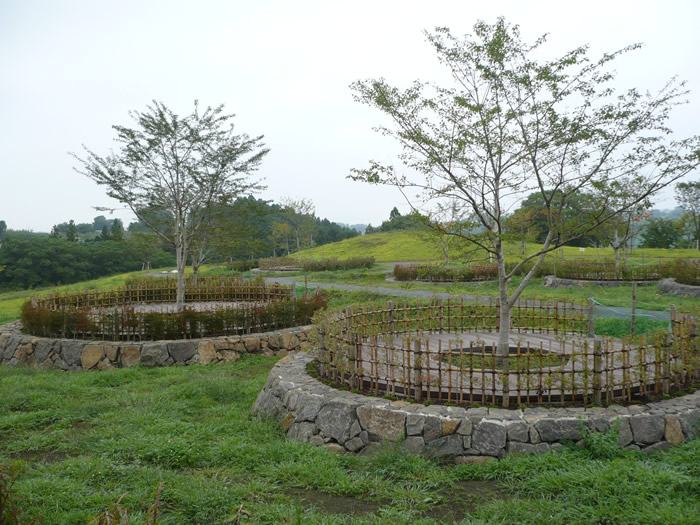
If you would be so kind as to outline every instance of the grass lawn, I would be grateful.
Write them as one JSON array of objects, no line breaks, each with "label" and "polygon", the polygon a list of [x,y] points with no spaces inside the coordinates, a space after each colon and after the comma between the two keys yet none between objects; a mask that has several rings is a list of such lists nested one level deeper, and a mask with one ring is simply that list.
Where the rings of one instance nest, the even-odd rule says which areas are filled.
[{"label": "grass lawn", "polygon": [[159,484],[163,483],[160,511],[162,524],[234,522],[239,508],[249,513],[242,522],[275,524],[284,523],[560,523],[700,523],[700,440],[652,455],[611,449],[610,442],[593,435],[583,447],[568,447],[540,456],[510,456],[497,463],[454,466],[419,456],[403,455],[396,446],[389,445],[375,457],[340,456],[310,445],[286,441],[278,423],[253,417],[249,411],[276,358],[246,356],[231,365],[198,366],[69,373],[0,367],[0,465],[16,476],[13,493],[26,518],[41,516],[45,523],[84,524],[119,500],[134,522],[142,522],[153,504]]},{"label": "grass lawn", "polygon": [[[402,261],[431,261],[440,262],[444,257],[438,245],[427,233],[416,231],[397,231],[358,236],[335,243],[301,251],[302,259],[335,257],[341,259],[346,259],[358,255],[374,257],[377,262]],[[630,263],[637,264],[653,262],[659,259],[694,257],[700,257],[700,251],[692,249],[661,249],[637,248],[630,253]],[[587,258],[614,257],[613,248],[585,248],[582,252],[579,247],[563,247],[563,256],[568,257],[583,257]],[[506,256],[510,259],[516,259],[520,253],[521,247],[519,243],[507,243],[505,248]],[[527,253],[531,253],[542,245],[528,242]]]}]

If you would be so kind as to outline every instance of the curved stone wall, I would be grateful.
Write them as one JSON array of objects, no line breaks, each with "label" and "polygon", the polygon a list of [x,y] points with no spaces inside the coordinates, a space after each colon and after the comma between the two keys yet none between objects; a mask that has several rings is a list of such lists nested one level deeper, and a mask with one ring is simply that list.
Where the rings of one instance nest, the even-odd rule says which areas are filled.
[{"label": "curved stone wall", "polygon": [[[611,281],[580,280],[572,279],[560,278],[553,275],[550,275],[543,278],[543,286],[553,288],[571,288],[591,286],[610,287],[618,287],[622,285],[629,285],[634,281]],[[649,286],[657,284],[657,281],[636,281],[637,286]]]},{"label": "curved stone wall", "polygon": [[272,332],[245,335],[170,341],[127,342],[93,341],[43,338],[22,334],[20,322],[0,326],[0,364],[10,366],[27,366],[44,369],[78,370],[122,368],[138,365],[155,366],[202,364],[237,361],[242,353],[260,353],[266,355],[286,355],[288,351],[304,350],[309,346],[308,337],[314,327],[308,326],[284,329]]},{"label": "curved stone wall", "polygon": [[606,408],[530,408],[519,410],[507,410],[495,408],[465,408],[434,405],[428,406],[365,396],[331,388],[308,375],[306,368],[313,358],[303,352],[280,360],[273,369],[254,406],[255,413],[268,415],[280,421],[290,440],[309,442],[326,447],[337,452],[370,452],[384,440],[395,441],[403,438],[402,446],[408,453],[426,453],[438,456],[454,456],[457,463],[479,462],[513,453],[544,452],[560,446],[563,441],[579,441],[584,427],[602,432],[617,424],[620,430],[618,444],[629,449],[651,451],[663,449],[697,437],[700,414],[700,391],[681,397],[645,405],[613,406]]},{"label": "curved stone wall", "polygon": [[665,295],[679,296],[700,298],[700,286],[696,286],[683,284],[677,282],[671,278],[660,280],[657,287],[658,291]]}]

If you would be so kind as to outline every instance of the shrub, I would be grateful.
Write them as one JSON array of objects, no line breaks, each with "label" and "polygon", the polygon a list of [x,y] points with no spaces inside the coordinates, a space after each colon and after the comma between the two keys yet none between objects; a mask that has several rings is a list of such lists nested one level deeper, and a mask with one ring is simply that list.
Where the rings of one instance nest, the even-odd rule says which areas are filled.
[{"label": "shrub", "polygon": [[665,264],[666,268],[666,275],[674,278],[678,283],[696,286],[700,286],[700,259],[677,259]]},{"label": "shrub", "polygon": [[330,258],[314,260],[305,260],[302,265],[304,270],[309,272],[324,271],[333,271],[365,268],[369,269],[374,265],[375,261],[374,257],[354,257],[346,259],[340,260],[336,258]]},{"label": "shrub", "polygon": [[462,267],[450,268],[438,265],[396,265],[394,268],[394,275],[396,279],[401,281],[414,280],[433,282],[469,282],[487,280],[493,279],[497,277],[497,268],[495,264],[482,264]]},{"label": "shrub", "polygon": [[264,270],[289,269],[299,269],[299,262],[296,258],[288,257],[272,257],[272,258],[259,259],[259,267]]},{"label": "shrub", "polygon": [[231,271],[243,272],[248,271],[259,266],[259,259],[242,259],[240,260],[236,260],[230,261],[226,263],[226,268]]}]

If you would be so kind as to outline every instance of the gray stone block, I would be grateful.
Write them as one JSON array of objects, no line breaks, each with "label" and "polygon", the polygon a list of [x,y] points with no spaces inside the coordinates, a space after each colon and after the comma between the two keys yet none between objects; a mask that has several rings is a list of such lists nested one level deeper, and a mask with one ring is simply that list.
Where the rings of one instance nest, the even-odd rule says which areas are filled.
[{"label": "gray stone block", "polygon": [[80,361],[82,350],[86,343],[81,341],[67,341],[63,340],[60,344],[60,353],[63,360],[70,369],[76,369],[81,368],[81,361]]},{"label": "gray stone block", "polygon": [[38,363],[41,363],[47,360],[53,346],[53,340],[47,339],[40,339],[35,349],[34,354]]},{"label": "gray stone block", "polygon": [[507,422],[506,425],[507,433],[507,437],[508,441],[520,442],[524,443],[528,442],[529,438],[529,428],[527,424],[523,422],[517,421],[519,422]]},{"label": "gray stone block", "polygon": [[425,443],[422,437],[418,436],[412,436],[405,439],[402,445],[402,449],[406,452],[412,454],[422,454],[425,450]]},{"label": "gray stone block", "polygon": [[426,445],[426,453],[437,456],[453,456],[462,455],[464,452],[463,441],[462,436],[455,434],[442,437],[429,442]]},{"label": "gray stone block", "polygon": [[697,438],[700,433],[700,408],[688,410],[687,412],[678,415],[683,433],[688,441]]},{"label": "gray stone block", "polygon": [[533,444],[517,442],[509,442],[506,449],[508,453],[518,453],[522,454],[541,453],[546,452],[550,450],[550,445],[547,443],[543,443]]},{"label": "gray stone block", "polygon": [[406,436],[418,436],[422,435],[424,429],[424,425],[427,417],[419,414],[409,413],[406,417]]},{"label": "gray stone block", "polygon": [[472,433],[473,429],[473,425],[470,419],[463,419],[457,429],[457,433],[464,436],[470,436]]},{"label": "gray stone block", "polygon": [[144,343],[142,347],[140,358],[140,362],[145,366],[151,367],[156,366],[160,366],[165,363],[169,356],[166,344],[162,343]]},{"label": "gray stone block", "polygon": [[471,448],[479,451],[484,455],[497,456],[506,445],[507,431],[503,422],[492,420],[483,420],[475,427],[472,437]]},{"label": "gray stone block", "polygon": [[316,419],[316,424],[324,436],[334,439],[339,443],[343,444],[348,440],[351,428],[356,419],[356,404],[343,399],[334,399],[321,408]]},{"label": "gray stone block", "polygon": [[630,424],[629,417],[622,417],[614,420],[612,424],[617,426],[619,430],[619,434],[618,438],[617,443],[620,447],[626,447],[634,441],[634,436],[633,436]]},{"label": "gray stone block", "polygon": [[663,416],[642,415],[638,415],[630,418],[630,424],[635,442],[643,444],[652,444],[662,440],[664,435],[665,423]]},{"label": "gray stone block", "polygon": [[193,358],[197,351],[198,342],[194,341],[175,341],[167,344],[168,351],[175,361],[177,363],[185,363]]},{"label": "gray stone block", "polygon": [[291,426],[287,434],[287,439],[291,440],[304,442],[308,442],[314,434],[316,428],[314,424],[309,422],[303,422],[299,423],[296,423]]},{"label": "gray stone block", "polygon": [[423,432],[423,437],[426,442],[428,442],[438,438],[442,435],[442,422],[440,418],[432,416],[428,416],[425,421]]},{"label": "gray stone block", "polygon": [[550,418],[537,421],[534,426],[537,430],[541,440],[547,442],[556,442],[564,440],[578,441],[581,437],[582,429],[584,425],[580,419],[576,418],[558,418],[556,419]]},{"label": "gray stone block", "polygon": [[345,442],[345,448],[350,452],[354,453],[360,450],[365,444],[360,437],[355,437]]},{"label": "gray stone block", "polygon": [[357,409],[357,415],[362,428],[368,431],[371,439],[375,437],[382,439],[387,439],[391,441],[395,441],[404,434],[406,419],[406,414],[402,412],[386,410],[382,408],[359,406]]},{"label": "gray stone block", "polygon": [[286,414],[286,410],[281,401],[263,389],[258,396],[254,405],[253,410],[254,414],[265,415],[279,420],[282,414]]},{"label": "gray stone block", "polygon": [[642,449],[642,451],[646,453],[650,453],[671,448],[671,444],[669,442],[665,441],[660,441]]}]

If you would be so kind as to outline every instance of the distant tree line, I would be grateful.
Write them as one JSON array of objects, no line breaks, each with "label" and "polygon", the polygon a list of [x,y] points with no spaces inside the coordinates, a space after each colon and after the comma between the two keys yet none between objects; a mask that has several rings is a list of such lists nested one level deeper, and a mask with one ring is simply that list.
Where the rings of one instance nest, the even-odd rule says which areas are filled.
[{"label": "distant tree line", "polygon": [[[5,222],[0,220],[0,268],[5,268],[0,274],[0,290],[26,289],[61,284],[67,284],[123,272],[173,266],[175,262],[174,248],[165,243],[140,221],[133,222],[125,229],[120,219],[109,219],[102,215],[94,218],[92,223],[76,223],[72,220],[54,225],[50,234],[8,230]],[[197,241],[190,249],[190,262],[197,270],[204,262],[222,262],[294,253],[299,249],[335,242],[358,235],[357,231],[314,216],[312,206],[307,206],[306,212],[294,208],[292,200],[277,204],[250,196],[240,198],[229,204],[221,204],[212,212],[207,235]],[[151,210],[151,216],[164,215],[163,211]]]},{"label": "distant tree line", "polygon": [[[0,290],[26,289],[59,284],[67,284],[130,271],[141,270],[143,266],[143,254],[135,244],[111,240],[99,242],[71,242],[61,238],[53,238],[44,234],[34,234],[26,232],[9,232],[3,241],[0,250],[0,266],[6,267],[0,274]],[[173,265],[174,256],[158,248],[151,258],[153,267]]]}]

